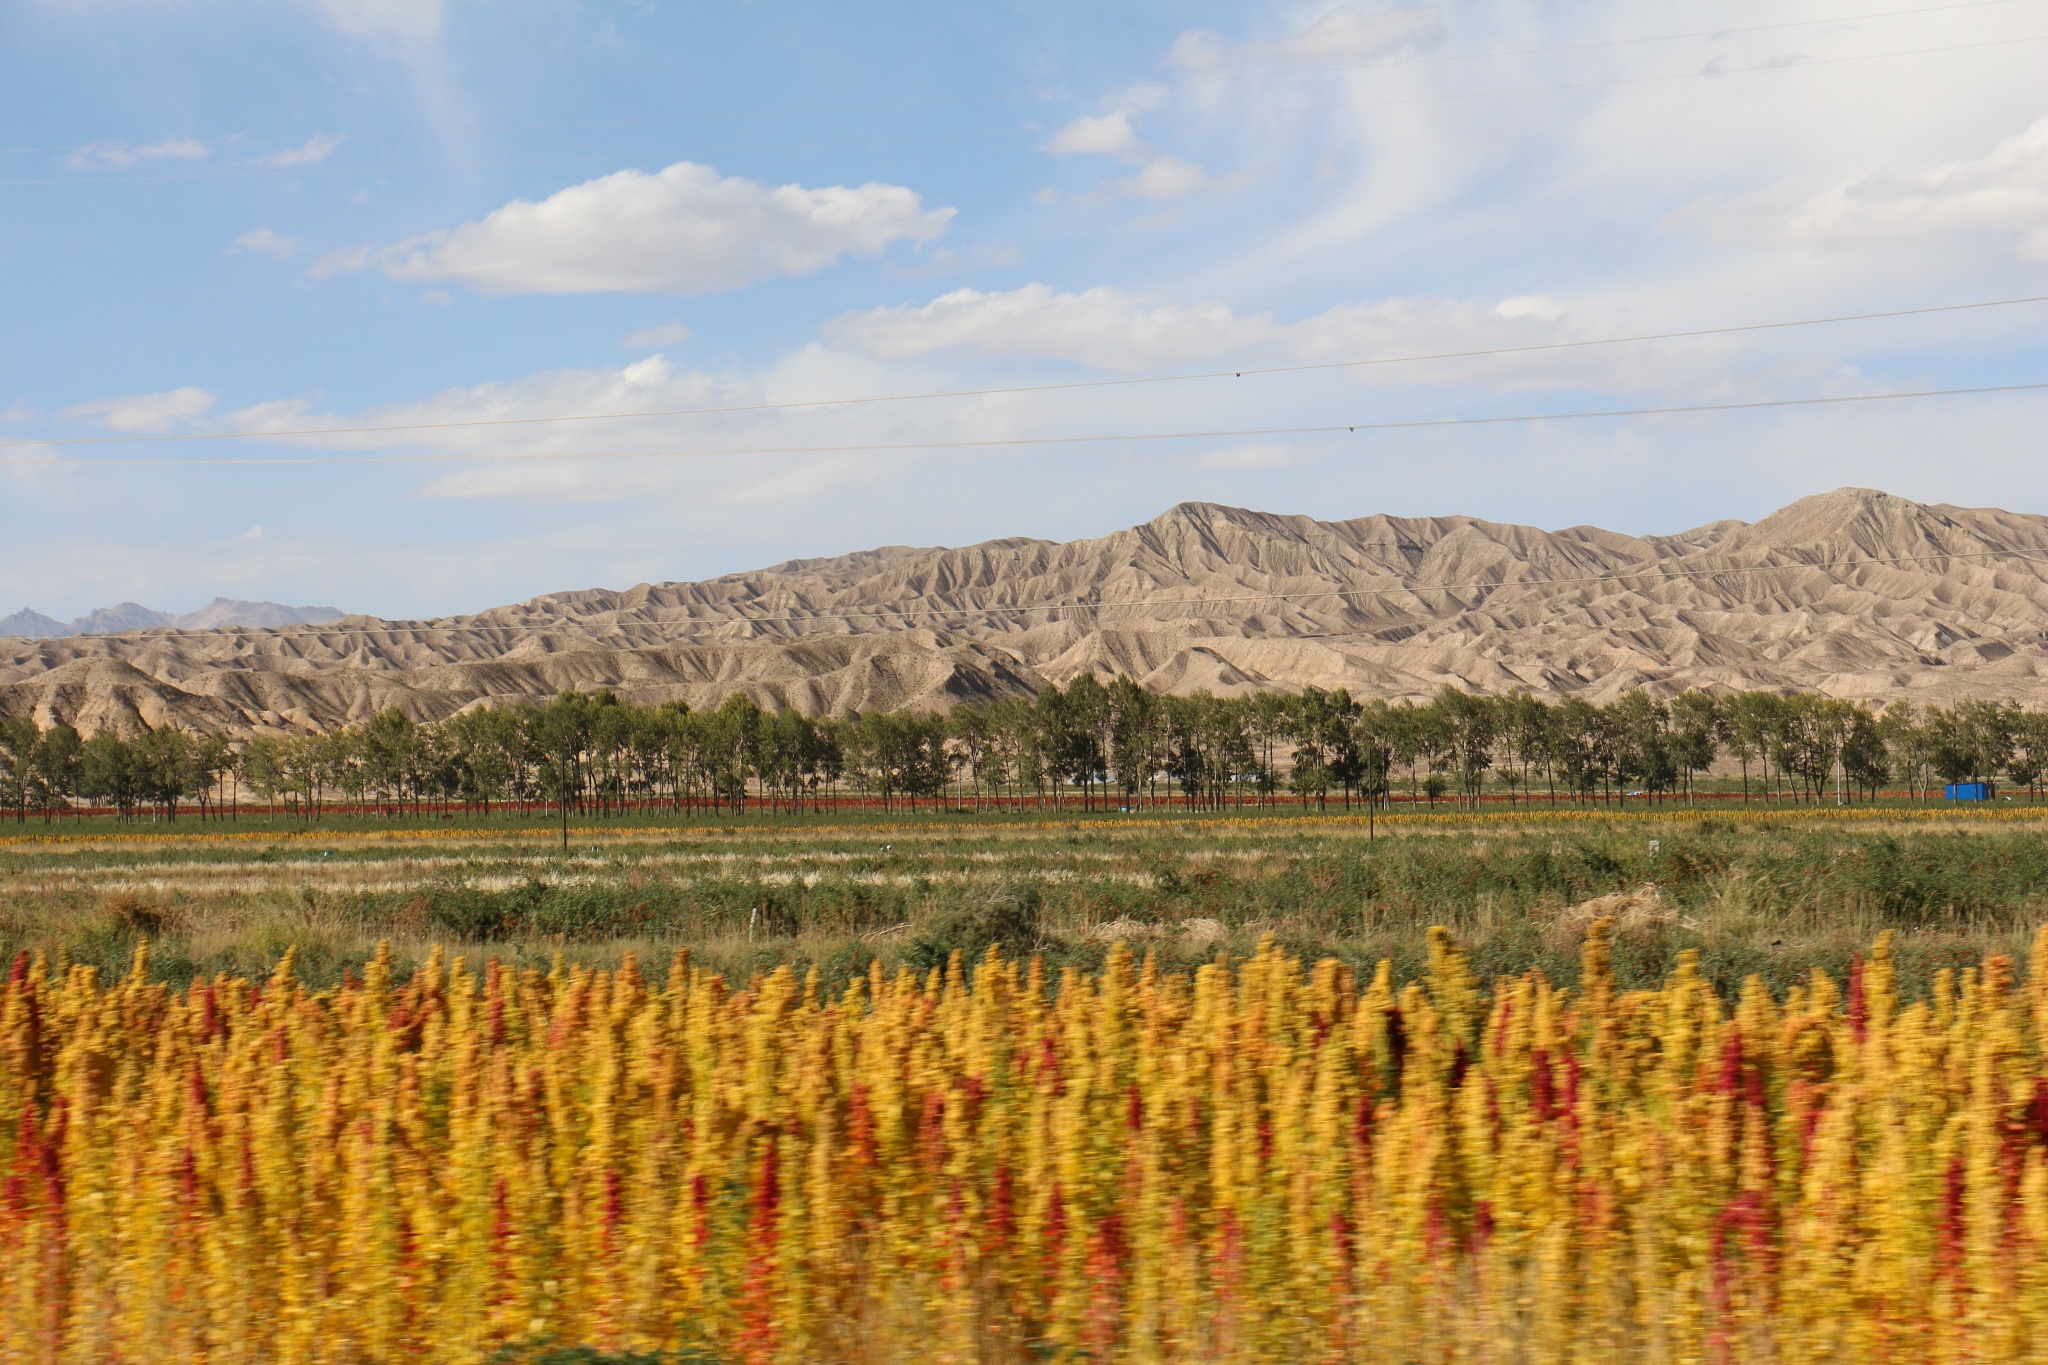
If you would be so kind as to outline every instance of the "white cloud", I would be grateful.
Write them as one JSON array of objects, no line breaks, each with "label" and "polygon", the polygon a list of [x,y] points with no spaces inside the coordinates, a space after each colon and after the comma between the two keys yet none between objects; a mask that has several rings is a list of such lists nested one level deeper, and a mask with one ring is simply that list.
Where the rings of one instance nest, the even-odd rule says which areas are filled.
[{"label": "white cloud", "polygon": [[1249,172],[1229,177],[1212,177],[1199,165],[1186,162],[1172,156],[1162,156],[1149,161],[1135,174],[1111,182],[1110,188],[1121,194],[1132,197],[1159,200],[1178,198],[1200,192],[1233,192],[1249,184],[1254,177]]},{"label": "white cloud", "polygon": [[885,307],[844,316],[826,325],[827,337],[888,360],[954,348],[991,354],[1035,355],[1074,360],[1099,368],[1115,370],[1139,369],[1165,362],[1203,358],[1266,341],[1275,333],[1270,316],[1241,317],[1223,304],[1185,306],[1162,304],[1114,288],[1099,287],[1079,293],[1056,293],[1046,284],[1034,283],[1007,292],[986,293],[968,289],[955,290],[920,306]]},{"label": "white cloud", "polygon": [[[899,478],[929,456],[895,447],[937,441],[998,439],[1053,430],[1073,415],[1043,402],[1007,397],[963,404],[868,404],[762,409],[760,405],[932,387],[941,376],[914,364],[896,365],[815,344],[801,347],[765,371],[737,378],[682,368],[659,354],[614,368],[540,372],[493,383],[444,390],[403,405],[344,413],[305,413],[302,405],[278,404],[236,415],[237,426],[315,428],[316,434],[277,438],[288,444],[337,452],[391,450],[464,457],[445,465],[374,466],[410,483],[411,496],[431,500],[518,500],[557,506],[601,502],[677,510],[693,524],[709,506],[820,504],[833,489]],[[647,413],[597,422],[532,421],[565,413]],[[320,429],[394,426],[407,430],[316,432]],[[804,448],[870,444],[877,448],[844,452]]]},{"label": "white cloud", "polygon": [[1799,203],[1781,220],[1782,237],[1797,242],[1863,242],[1961,235],[2016,237],[2016,252],[2023,260],[2048,260],[2048,116],[2018,134],[2004,139],[1986,156],[1913,170],[1883,170],[1834,186]]},{"label": "white cloud", "polygon": [[1250,183],[1251,175],[1220,178],[1210,176],[1203,167],[1157,151],[1137,135],[1130,118],[1139,106],[1152,107],[1158,103],[1157,88],[1148,86],[1132,91],[1140,98],[1109,114],[1076,118],[1042,144],[1042,149],[1054,155],[1103,155],[1140,168],[1133,174],[1108,183],[1107,188],[1120,195],[1155,200],[1173,199],[1204,191],[1230,192]]},{"label": "white cloud", "polygon": [[1272,44],[1252,45],[1245,54],[1255,59],[1310,64],[1370,61],[1402,51],[1421,47],[1440,41],[1445,31],[1439,6],[1429,5],[1368,13],[1352,6],[1341,6],[1323,15],[1297,37]]},{"label": "white cloud", "polygon": [[620,345],[631,348],[681,344],[694,336],[692,329],[679,323],[667,323],[643,328],[630,333],[621,339]]},{"label": "white cloud", "polygon": [[664,356],[654,355],[624,367],[618,373],[619,381],[631,389],[658,388],[667,384],[673,376],[672,368]]},{"label": "white cloud", "polygon": [[306,415],[310,407],[309,402],[301,397],[257,403],[229,414],[227,425],[238,431],[259,431],[298,428],[313,424]]},{"label": "white cloud", "polygon": [[[400,66],[411,79],[420,119],[434,131],[453,160],[472,159],[477,149],[469,135],[482,116],[466,96],[441,42],[445,0],[298,0],[337,30]],[[336,148],[318,136],[297,150],[297,158],[282,164],[295,165],[323,159]]]},{"label": "white cloud", "polygon": [[1306,66],[1369,62],[1399,52],[1433,45],[1445,35],[1442,14],[1436,3],[1422,6],[1369,12],[1347,5],[1327,11],[1296,36],[1272,42],[1252,42],[1233,47],[1211,30],[1190,30],[1180,35],[1167,56],[1167,66],[1204,73],[1235,66],[1260,65]]},{"label": "white cloud", "polygon": [[[527,502],[565,525],[649,525],[649,537],[718,538],[739,527],[752,534],[713,573],[780,556],[763,537],[803,526],[792,553],[907,539],[921,542],[1048,530],[1082,487],[1103,500],[1093,532],[1145,518],[1176,497],[1212,497],[1272,509],[1351,515],[1397,506],[1492,513],[1542,487],[1533,470],[1563,471],[1578,498],[1597,499],[1673,450],[1692,468],[1711,468],[1722,425],[1509,427],[1402,433],[1003,447],[986,443],[1109,432],[1242,430],[1531,411],[1547,405],[1512,390],[1639,390],[1739,397],[1826,391],[1827,376],[1776,374],[1733,341],[1667,343],[1208,381],[766,410],[781,402],[1031,383],[1029,371],[983,357],[1063,357],[1115,372],[1264,365],[1531,344],[1645,329],[1616,305],[1576,296],[1375,299],[1285,322],[1218,303],[1174,304],[1123,289],[1059,293],[1044,285],[1000,293],[955,292],[921,306],[853,314],[827,329],[835,344],[804,345],[763,370],[707,376],[657,355],[611,368],[546,372],[435,393],[399,407],[309,416],[282,404],[236,416],[235,426],[302,427],[515,421],[279,439],[306,448],[461,455],[461,463],[350,468],[346,481],[376,482],[393,515],[424,516],[449,525],[489,524],[488,503]],[[595,559],[549,560],[533,590],[606,580]],[[1514,514],[1524,520],[1587,520],[1561,499]],[[270,526],[262,546],[293,536],[251,502],[241,518]],[[531,421],[568,413],[648,413],[600,422]],[[908,534],[904,507],[924,508],[928,534]],[[484,584],[478,602],[521,595]],[[707,408],[728,410],[662,417],[655,412]],[[657,577],[678,577],[676,561],[663,560]]]},{"label": "white cloud", "polygon": [[12,497],[48,499],[47,505],[70,526],[84,525],[89,518],[88,506],[78,497],[79,476],[86,473],[77,462],[68,461],[60,448],[48,445],[33,444],[9,448],[0,462],[0,479],[4,479]]},{"label": "white cloud", "polygon": [[416,44],[430,42],[440,34],[442,0],[316,0],[317,7],[334,27],[351,37]]},{"label": "white cloud", "polygon": [[[916,191],[872,182],[855,187],[771,186],[739,177],[722,177],[711,167],[681,161],[654,175],[628,170],[570,187],[539,203],[517,200],[474,222],[410,239],[375,255],[389,276],[403,280],[456,280],[491,293],[656,292],[694,294],[730,289],[770,277],[812,274],[850,255],[872,255],[899,241],[926,242],[943,234],[955,209],[926,210]],[[315,268],[315,274],[359,267],[371,258],[336,254]]]},{"label": "white cloud", "polygon": [[308,275],[313,278],[324,279],[337,274],[358,271],[366,268],[372,260],[373,252],[369,247],[337,248],[325,254],[309,268]]},{"label": "white cloud", "polygon": [[1106,155],[1126,160],[1141,160],[1150,150],[1132,128],[1130,110],[1119,110],[1105,115],[1079,117],[1059,130],[1043,144],[1044,150],[1056,155],[1089,154]]},{"label": "white cloud", "polygon": [[257,523],[241,534],[240,538],[246,540],[254,540],[261,539],[264,533],[262,525]]},{"label": "white cloud", "polygon": [[[1993,238],[1970,250],[1959,235],[1933,250],[1902,235],[1881,239],[1908,275],[1869,275],[1870,252],[1784,252],[1788,223],[1804,209],[1812,232],[1829,216],[1825,194],[1861,182],[1874,167],[1919,170],[1977,157],[2043,112],[2024,76],[2033,48],[2000,43],[2026,32],[2016,13],[1998,5],[1913,21],[1832,24],[1821,0],[1770,7],[1744,1],[1728,23],[1811,22],[1811,30],[1728,33],[1640,46],[1623,41],[1644,32],[1631,8],[1613,3],[1551,11],[1490,7],[1456,12],[1459,51],[1500,50],[1497,61],[1384,63],[1301,81],[1284,69],[1260,77],[1243,36],[1188,38],[1176,59],[1185,76],[1178,102],[1199,111],[1202,127],[1242,131],[1227,163],[1212,144],[1187,142],[1189,160],[1259,168],[1276,204],[1216,273],[1235,298],[1346,276],[1352,295],[1387,292],[1394,260],[1467,275],[1483,261],[1508,266],[1501,292],[1634,293],[1679,316],[1854,310],[1875,286],[1966,298],[1991,285],[1980,273],[2011,253]],[[1923,42],[1982,47],[1908,63],[1857,59]],[[1321,158],[1342,169],[1326,190],[1310,183]],[[1575,56],[1510,52],[1587,43]],[[1795,49],[1816,59],[1780,69],[1772,61]],[[1870,204],[1857,204],[1856,231],[1872,231]],[[1167,141],[1165,123],[1141,122],[1140,129]],[[1518,251],[1547,242],[1543,265]],[[1873,182],[1851,198],[1897,193]],[[1888,204],[1894,218],[1932,206]]]},{"label": "white cloud", "polygon": [[[595,424],[569,423],[474,428],[446,427],[414,436],[432,448],[467,454],[487,453],[521,458],[460,464],[434,476],[419,492],[426,498],[455,500],[504,499],[566,503],[604,501],[685,490],[703,503],[728,502],[741,490],[790,475],[792,460],[744,457],[604,460],[535,458],[584,451],[802,444],[820,419],[828,431],[840,432],[832,415],[786,417],[763,413],[726,413],[693,418],[628,418]],[[339,424],[402,422],[456,423],[572,412],[619,412],[758,404],[778,396],[758,379],[736,382],[678,369],[658,354],[615,369],[548,371],[503,382],[446,390],[414,404],[335,422]],[[393,444],[386,436],[333,437],[332,443],[371,449]],[[791,498],[804,493],[801,481],[787,489]]]},{"label": "white cloud", "polygon": [[1628,316],[1605,306],[1579,307],[1549,296],[1527,295],[1500,300],[1436,297],[1400,297],[1341,304],[1292,322],[1280,322],[1269,312],[1241,313],[1221,302],[1174,304],[1106,286],[1070,294],[1038,282],[1004,292],[952,291],[922,305],[886,307],[845,315],[826,324],[825,335],[834,343],[886,360],[946,352],[1065,360],[1108,372],[1131,372],[1195,363],[1265,365],[1434,355],[1446,357],[1343,370],[1344,384],[1488,386],[1504,390],[1577,389],[1620,392],[1760,390],[1784,379],[1818,382],[1836,375],[1824,361],[1801,362],[1793,371],[1731,367],[1729,340],[1670,341],[1656,345],[1516,350],[1640,330]]},{"label": "white cloud", "polygon": [[262,254],[282,259],[290,257],[296,250],[300,239],[283,235],[269,228],[264,227],[245,232],[236,238],[227,249],[229,254]]},{"label": "white cloud", "polygon": [[154,143],[133,146],[117,141],[95,142],[76,149],[66,158],[66,165],[75,170],[121,170],[156,160],[196,160],[208,156],[210,150],[206,144],[194,138],[170,137]]},{"label": "white cloud", "polygon": [[299,146],[282,150],[264,158],[264,164],[273,168],[285,168],[301,165],[316,164],[325,160],[342,145],[345,137],[339,134],[316,134]]},{"label": "white cloud", "polygon": [[1232,50],[1220,34],[1208,29],[1195,29],[1182,32],[1169,50],[1163,64],[1168,67],[1201,72],[1213,70],[1225,65]]},{"label": "white cloud", "polygon": [[1559,301],[1547,295],[1525,295],[1505,299],[1495,306],[1495,311],[1500,317],[1509,319],[1532,318],[1551,322],[1565,313],[1567,307]]},{"label": "white cloud", "polygon": [[122,396],[89,401],[64,410],[65,416],[93,419],[113,431],[156,432],[167,430],[181,422],[196,419],[210,410],[215,401],[215,396],[200,388],[189,386],[161,393]]}]

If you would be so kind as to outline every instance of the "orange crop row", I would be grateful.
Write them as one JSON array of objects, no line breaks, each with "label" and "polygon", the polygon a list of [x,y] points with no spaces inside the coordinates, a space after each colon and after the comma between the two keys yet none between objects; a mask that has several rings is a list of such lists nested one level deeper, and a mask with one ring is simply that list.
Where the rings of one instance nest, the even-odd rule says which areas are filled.
[{"label": "orange crop row", "polygon": [[2024,988],[2004,958],[1939,981],[1931,999],[1900,1006],[1883,941],[1846,983],[1817,976],[1779,1001],[1756,985],[1719,1000],[1687,961],[1660,991],[1616,991],[1603,926],[1590,935],[1578,990],[1529,976],[1482,989],[1448,936],[1434,931],[1428,978],[1403,988],[1274,952],[1178,977],[1115,953],[1101,975],[1059,978],[996,957],[922,978],[874,974],[829,998],[785,969],[735,990],[679,958],[666,974],[430,965],[400,986],[381,958],[362,980],[317,993],[293,981],[289,957],[266,983],[222,979],[173,993],[136,970],[117,984],[20,961],[0,999],[0,1359],[12,1362],[463,1362],[545,1340],[616,1350],[695,1349],[725,1361],[1939,1361],[2036,1359],[2048,1332],[2048,934]]}]

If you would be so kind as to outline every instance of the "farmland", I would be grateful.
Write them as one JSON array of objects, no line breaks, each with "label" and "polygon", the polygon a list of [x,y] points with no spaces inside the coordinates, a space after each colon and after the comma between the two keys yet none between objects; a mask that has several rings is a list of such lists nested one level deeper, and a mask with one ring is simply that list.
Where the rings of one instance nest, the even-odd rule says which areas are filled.
[{"label": "farmland", "polygon": [[738,982],[782,964],[819,969],[828,988],[881,963],[924,970],[991,943],[1091,971],[1118,937],[1174,968],[1250,952],[1263,937],[1309,959],[1332,956],[1365,973],[1386,957],[1401,980],[1421,971],[1427,926],[1450,928],[1486,977],[1540,969],[1562,985],[1575,980],[1585,901],[1627,893],[1615,969],[1626,986],[1659,981],[1685,949],[1698,948],[1706,977],[1727,991],[1755,972],[1779,992],[1817,966],[1838,974],[1878,932],[1893,930],[1902,991],[1922,992],[1935,969],[2017,949],[2048,913],[2048,863],[2039,811],[2019,806],[1984,812],[1872,808],[1628,815],[1573,811],[1361,817],[1250,809],[1213,817],[1022,812],[861,819],[854,815],[576,821],[566,855],[550,818],[401,822],[12,825],[0,846],[0,945],[123,973],[138,941],[151,939],[153,971],[173,985],[221,972],[259,977],[291,946],[305,982],[332,985],[388,940],[400,971],[426,958],[432,947],[519,965],[664,960],[679,947]]},{"label": "farmland", "polygon": [[0,931],[15,962],[0,1002],[0,1171],[0,1326],[8,1361],[680,1362],[1203,1360],[2021,1359],[2048,1324],[2048,1083],[2038,1079],[2048,1013],[2048,851],[2039,810],[1995,809],[1338,814],[785,816],[570,824],[546,821],[17,826],[0,847]]}]

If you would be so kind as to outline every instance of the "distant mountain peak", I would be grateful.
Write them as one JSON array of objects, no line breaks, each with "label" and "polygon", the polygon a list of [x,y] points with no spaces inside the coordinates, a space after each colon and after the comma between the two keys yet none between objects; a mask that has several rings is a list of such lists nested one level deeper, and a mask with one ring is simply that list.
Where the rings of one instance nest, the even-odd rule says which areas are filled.
[{"label": "distant mountain peak", "polygon": [[8,637],[37,639],[54,637],[67,633],[69,627],[64,623],[43,615],[28,608],[24,608],[8,616],[0,618],[0,638]]},{"label": "distant mountain peak", "polygon": [[1968,509],[1935,507],[1879,490],[1848,486],[1798,500],[1725,538],[1721,549],[1792,552],[1803,558],[1816,551],[1835,556],[1900,561],[1947,552],[1972,554],[2000,541],[1989,522],[1979,522]]},{"label": "distant mountain peak", "polygon": [[211,604],[175,618],[171,624],[181,629],[203,629],[232,625],[260,628],[307,624],[323,624],[342,619],[345,613],[331,606],[291,606],[269,602],[240,600],[217,596]]},{"label": "distant mountain peak", "polygon": [[27,608],[0,619],[0,638],[44,639],[115,634],[126,631],[169,628],[203,630],[232,625],[262,628],[304,624],[322,624],[341,619],[345,613],[327,606],[290,606],[278,603],[237,600],[218,595],[211,604],[180,616],[127,601],[94,610],[66,624]]}]

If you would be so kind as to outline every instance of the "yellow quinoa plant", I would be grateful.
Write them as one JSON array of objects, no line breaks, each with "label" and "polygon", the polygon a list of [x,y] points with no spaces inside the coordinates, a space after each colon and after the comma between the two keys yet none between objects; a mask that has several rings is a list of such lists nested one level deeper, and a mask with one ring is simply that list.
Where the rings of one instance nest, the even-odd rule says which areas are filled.
[{"label": "yellow quinoa plant", "polygon": [[1264,948],[1248,960],[1168,975],[1116,948],[1098,976],[988,958],[919,976],[874,971],[831,998],[785,968],[736,990],[679,955],[664,974],[431,963],[400,985],[382,955],[359,978],[320,992],[295,982],[289,955],[263,984],[221,977],[178,992],[151,982],[145,952],[122,981],[19,959],[0,999],[0,1358],[8,1362],[474,1362],[542,1341],[742,1362],[929,1361],[1975,1361],[2036,1359],[2048,1333],[2048,933],[2022,989],[2005,958],[1939,978],[1930,1000],[1900,1006],[1884,939],[1844,982],[1818,974],[1780,1001],[1752,981],[1735,1001],[1717,998],[1688,957],[1659,991],[1616,990],[1604,924],[1590,933],[1576,990],[1531,975],[1483,988],[1449,935],[1432,930],[1427,978],[1406,986]]}]

